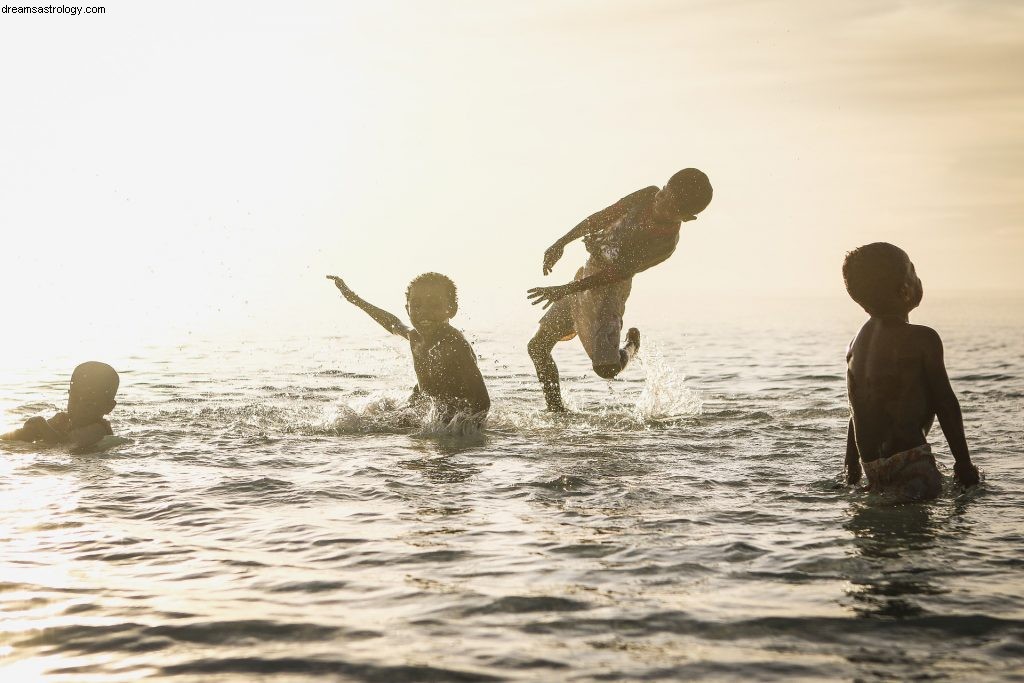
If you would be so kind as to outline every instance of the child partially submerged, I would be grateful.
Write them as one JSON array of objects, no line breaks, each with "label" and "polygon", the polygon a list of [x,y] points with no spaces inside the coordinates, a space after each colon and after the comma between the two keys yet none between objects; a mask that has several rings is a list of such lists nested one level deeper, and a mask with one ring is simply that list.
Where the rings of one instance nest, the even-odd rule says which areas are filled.
[{"label": "child partially submerged", "polygon": [[889,243],[872,243],[848,253],[842,268],[848,294],[871,316],[850,344],[847,355],[848,392],[852,415],[849,425],[846,459],[848,484],[856,484],[861,478],[861,462],[871,491],[889,493],[903,500],[925,500],[937,497],[942,491],[942,478],[926,438],[936,416],[955,459],[954,476],[962,486],[978,484],[979,474],[968,453],[960,406],[950,384],[944,364],[942,341],[932,328],[909,324],[908,313],[919,305],[924,289],[907,254]]},{"label": "child partially submerged", "polygon": [[0,436],[2,440],[12,441],[43,442],[49,444],[69,444],[73,451],[85,450],[99,442],[103,437],[113,434],[110,424],[104,417],[112,411],[116,404],[115,397],[119,384],[119,376],[111,366],[100,362],[91,361],[77,365],[72,374],[66,412],[59,412],[49,419],[38,416],[28,419],[21,428]]},{"label": "child partially submerged", "polygon": [[490,406],[489,396],[472,349],[462,334],[448,323],[458,310],[457,292],[454,283],[446,276],[436,273],[425,273],[415,278],[406,289],[407,302],[406,309],[412,324],[411,330],[396,316],[372,305],[359,297],[338,276],[329,276],[346,300],[360,308],[389,332],[409,340],[417,382],[414,395],[433,399],[440,419],[449,422],[458,414],[472,416],[482,423]]}]

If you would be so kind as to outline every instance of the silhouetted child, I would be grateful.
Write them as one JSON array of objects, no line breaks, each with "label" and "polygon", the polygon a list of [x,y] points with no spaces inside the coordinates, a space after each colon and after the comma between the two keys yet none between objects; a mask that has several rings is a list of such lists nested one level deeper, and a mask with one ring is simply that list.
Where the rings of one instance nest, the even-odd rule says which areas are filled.
[{"label": "silhouetted child", "polygon": [[582,237],[590,257],[569,284],[528,289],[528,299],[549,309],[541,318],[538,330],[528,344],[528,350],[542,386],[547,407],[550,411],[563,411],[558,370],[551,353],[557,342],[570,340],[578,335],[596,373],[603,378],[612,379],[624,369],[640,348],[640,331],[632,327],[626,333],[626,344],[619,349],[626,302],[630,293],[633,276],[666,260],[674,253],[679,240],[681,223],[694,220],[710,203],[713,193],[708,177],[699,169],[687,168],[675,173],[663,188],[652,186],[637,191],[587,218],[554,243],[543,255],[543,273],[547,276],[561,257],[565,246]]},{"label": "silhouetted child", "polygon": [[360,308],[389,332],[409,340],[417,382],[413,397],[424,396],[433,399],[441,419],[448,423],[457,413],[473,416],[482,422],[490,406],[490,400],[472,348],[462,334],[448,323],[458,310],[457,292],[454,283],[446,276],[436,273],[425,273],[412,280],[406,291],[407,304],[406,309],[412,324],[412,330],[394,315],[372,305],[359,297],[338,276],[329,276],[346,300]]},{"label": "silhouetted child", "polygon": [[853,339],[848,350],[848,391],[852,414],[849,425],[846,459],[848,484],[860,482],[862,462],[871,491],[893,494],[904,500],[923,500],[937,497],[942,491],[942,478],[926,438],[936,415],[955,459],[954,474],[959,483],[967,487],[978,483],[979,475],[970,458],[964,432],[960,406],[950,384],[944,364],[942,343],[938,334],[930,328],[909,323],[907,314],[921,303],[923,287],[906,252],[888,243],[872,243],[847,253],[842,272],[849,295],[871,316]]},{"label": "silhouetted child", "polygon": [[116,404],[115,397],[119,384],[119,376],[113,368],[105,363],[90,361],[77,366],[72,373],[66,412],[60,412],[48,419],[39,416],[28,419],[22,428],[0,436],[3,440],[35,442],[39,441],[51,444],[69,444],[73,450],[85,449],[97,443],[105,436],[113,434],[110,424],[104,417],[112,411]]}]

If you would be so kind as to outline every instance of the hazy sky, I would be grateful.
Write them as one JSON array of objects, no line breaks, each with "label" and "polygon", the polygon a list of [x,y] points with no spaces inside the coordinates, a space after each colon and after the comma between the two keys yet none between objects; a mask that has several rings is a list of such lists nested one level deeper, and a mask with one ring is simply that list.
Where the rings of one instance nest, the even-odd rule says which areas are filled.
[{"label": "hazy sky", "polygon": [[705,169],[715,188],[715,200],[697,222],[687,223],[674,258],[637,278],[629,311],[685,316],[681,301],[747,293],[842,294],[840,267],[844,251],[871,240],[893,241],[909,251],[928,290],[1024,290],[1024,4],[1017,2],[634,2],[104,2],[107,10],[105,16],[0,15],[0,50],[4,95],[0,108],[0,215],[4,255],[0,283],[9,320],[20,322],[19,343],[32,346],[58,326],[74,330],[113,326],[126,338],[148,339],[162,330],[302,330],[365,322],[340,304],[323,275],[337,272],[368,299],[401,313],[405,284],[416,273],[434,269],[452,275],[461,289],[464,327],[503,316],[532,321],[525,288],[568,281],[583,259],[582,247],[570,248],[552,277],[540,276],[544,248],[588,214],[687,165]]}]

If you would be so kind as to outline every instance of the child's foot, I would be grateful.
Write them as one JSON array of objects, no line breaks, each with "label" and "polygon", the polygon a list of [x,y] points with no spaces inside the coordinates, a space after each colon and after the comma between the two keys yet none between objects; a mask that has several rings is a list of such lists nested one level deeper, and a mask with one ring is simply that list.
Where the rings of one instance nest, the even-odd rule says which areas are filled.
[{"label": "child's foot", "polygon": [[640,333],[638,329],[634,327],[628,329],[626,337],[626,347],[633,346],[632,352],[635,353],[640,349]]}]

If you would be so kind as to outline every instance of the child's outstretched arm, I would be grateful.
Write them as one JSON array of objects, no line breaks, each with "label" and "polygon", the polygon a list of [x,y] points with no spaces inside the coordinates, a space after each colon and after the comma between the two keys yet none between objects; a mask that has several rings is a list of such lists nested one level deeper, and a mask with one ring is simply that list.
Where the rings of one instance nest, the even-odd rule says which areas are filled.
[{"label": "child's outstretched arm", "polygon": [[61,439],[61,434],[51,427],[47,420],[41,416],[37,416],[27,420],[21,428],[2,435],[0,439],[7,441],[22,441],[26,442],[43,441],[49,443],[56,443]]},{"label": "child's outstretched arm", "polygon": [[625,215],[635,202],[642,191],[627,196],[614,204],[586,218],[547,249],[544,255],[543,264],[543,275],[549,274],[563,254],[564,247],[577,239],[604,228]]},{"label": "child's outstretched arm", "polygon": [[979,474],[970,457],[964,430],[960,405],[951,386],[944,363],[943,342],[936,331],[922,326],[924,365],[930,398],[944,435],[955,459],[954,474],[957,481],[964,486],[969,486],[979,483]]},{"label": "child's outstretched arm", "polygon": [[553,303],[568,295],[588,290],[593,288],[610,284],[629,278],[632,274],[609,268],[579,280],[563,285],[530,288],[527,293],[532,305],[543,303],[543,309],[547,308]]},{"label": "child's outstretched arm", "polygon": [[109,425],[106,421],[102,420],[101,421],[82,427],[71,430],[68,436],[70,440],[70,452],[73,454],[82,454],[91,452],[94,446],[106,436],[112,433]]},{"label": "child's outstretched arm", "polygon": [[365,312],[389,332],[408,339],[409,335],[409,328],[396,316],[367,302],[354,293],[339,276],[327,275],[327,279],[332,280],[345,299]]}]

